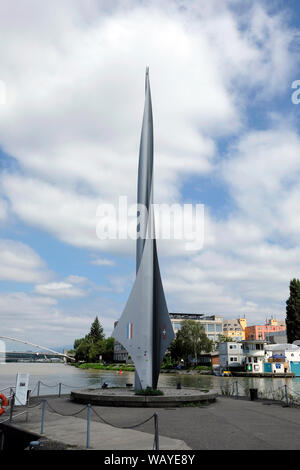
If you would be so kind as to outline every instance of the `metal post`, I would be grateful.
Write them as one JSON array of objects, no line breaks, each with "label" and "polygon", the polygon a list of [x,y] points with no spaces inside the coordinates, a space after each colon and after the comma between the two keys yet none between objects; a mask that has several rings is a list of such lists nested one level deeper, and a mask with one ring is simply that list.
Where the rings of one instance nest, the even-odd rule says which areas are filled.
[{"label": "metal post", "polygon": [[3,451],[4,449],[4,431],[2,430],[0,430],[0,451]]},{"label": "metal post", "polygon": [[155,450],[159,450],[159,441],[158,424],[158,415],[156,411],[154,414],[154,429],[155,435],[154,440],[155,446]]},{"label": "metal post", "polygon": [[61,388],[62,384],[60,382],[59,385],[59,391],[58,396],[61,397]]},{"label": "metal post", "polygon": [[236,381],[236,394],[237,400],[239,395],[238,386],[238,381]]},{"label": "metal post", "polygon": [[89,449],[90,445],[90,418],[91,406],[89,403],[87,406],[87,433],[86,444],[86,448]]},{"label": "metal post", "polygon": [[10,412],[9,423],[12,423],[13,416],[13,412],[15,401],[15,394],[13,391],[11,396],[10,403]]},{"label": "metal post", "polygon": [[27,395],[27,404],[26,402],[27,409],[26,418],[26,422],[28,422],[29,408],[30,392],[30,390],[28,390]]},{"label": "metal post", "polygon": [[284,388],[285,386],[285,391],[286,403],[287,407],[289,405],[288,394],[287,390],[287,386],[285,383]]},{"label": "metal post", "polygon": [[42,400],[42,409],[41,426],[41,434],[44,434],[44,424],[45,418],[46,404],[46,400]]},{"label": "metal post", "polygon": [[40,379],[38,382],[37,395],[38,398],[40,394]]}]

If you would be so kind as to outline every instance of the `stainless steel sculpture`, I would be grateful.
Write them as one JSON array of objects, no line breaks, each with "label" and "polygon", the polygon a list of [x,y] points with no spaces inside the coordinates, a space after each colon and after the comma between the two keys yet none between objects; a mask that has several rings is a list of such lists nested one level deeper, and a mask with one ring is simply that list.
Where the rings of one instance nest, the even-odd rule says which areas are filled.
[{"label": "stainless steel sculpture", "polygon": [[131,357],[135,365],[135,388],[139,389],[148,387],[156,388],[163,356],[170,342],[174,338],[174,334],[167,307],[163,289],[158,261],[154,227],[153,198],[153,125],[152,108],[149,77],[149,70],[147,67],[145,83],[145,102],[139,154],[138,187],[137,199],[138,203],[138,215],[136,257],[136,279],[123,313],[113,333],[113,337],[122,344]]}]

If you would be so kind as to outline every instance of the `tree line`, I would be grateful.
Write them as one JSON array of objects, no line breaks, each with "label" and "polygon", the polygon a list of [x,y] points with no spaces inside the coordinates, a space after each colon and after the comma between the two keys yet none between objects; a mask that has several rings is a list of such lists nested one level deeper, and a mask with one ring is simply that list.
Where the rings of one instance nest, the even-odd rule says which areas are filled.
[{"label": "tree line", "polygon": [[[209,340],[205,332],[203,325],[193,320],[186,320],[182,322],[182,327],[176,334],[175,338],[171,343],[168,350],[167,360],[176,361],[182,360],[186,363],[191,362],[198,362],[199,354],[212,351],[213,341]],[[114,348],[114,339],[111,337],[105,338],[103,328],[97,316],[91,326],[90,331],[85,337],[74,340],[74,349],[69,352],[75,355],[76,362],[113,362]]]},{"label": "tree line", "polygon": [[[203,325],[196,321],[190,320],[184,320],[173,341],[170,343],[165,360],[174,362],[183,360],[186,363],[193,362],[197,364],[200,353],[207,353],[212,351],[214,343],[206,335]],[[114,350],[114,339],[111,337],[106,338],[104,334],[103,328],[97,316],[91,326],[90,331],[85,337],[74,340],[74,350],[70,351],[75,354],[75,361],[92,362],[98,362],[101,360],[105,362],[113,362]],[[286,304],[286,330],[288,343],[293,343],[293,341],[300,339],[300,280],[295,278],[290,281],[290,294]],[[231,338],[220,335],[219,342],[224,341],[230,341]]]},{"label": "tree line", "polygon": [[111,337],[105,338],[103,328],[97,315],[91,326],[90,331],[84,338],[75,339],[74,344],[74,348],[75,360],[78,362],[82,361],[85,362],[98,362],[101,360],[105,362],[113,362],[114,346],[114,339]]}]

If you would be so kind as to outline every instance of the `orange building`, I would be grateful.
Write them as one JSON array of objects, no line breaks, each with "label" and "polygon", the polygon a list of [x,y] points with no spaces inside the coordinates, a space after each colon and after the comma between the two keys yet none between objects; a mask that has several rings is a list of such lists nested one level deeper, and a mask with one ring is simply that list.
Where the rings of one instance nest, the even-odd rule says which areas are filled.
[{"label": "orange building", "polygon": [[272,318],[271,319],[267,321],[265,325],[259,325],[247,326],[245,329],[245,339],[248,340],[264,340],[265,338],[265,334],[270,333],[272,333],[280,331],[285,331],[286,329],[286,325],[284,321],[279,321]]}]

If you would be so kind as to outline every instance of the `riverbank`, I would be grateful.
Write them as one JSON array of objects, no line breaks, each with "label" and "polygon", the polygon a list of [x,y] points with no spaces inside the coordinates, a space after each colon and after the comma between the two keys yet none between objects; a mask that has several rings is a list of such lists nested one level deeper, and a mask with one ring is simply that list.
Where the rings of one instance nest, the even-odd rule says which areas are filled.
[{"label": "riverbank", "polygon": [[[300,442],[298,437],[300,433],[300,409],[287,407],[267,401],[254,401],[223,397],[218,397],[216,402],[207,406],[165,409],[158,409],[159,432],[162,445],[164,449],[171,449],[173,445],[178,449],[207,450],[300,450]],[[134,430],[136,434],[132,435],[132,430],[115,428],[107,424],[100,423],[97,415],[91,412],[91,449],[116,450],[144,449],[151,448],[153,441],[153,420],[148,421]],[[87,409],[75,416],[69,417],[59,416],[47,410],[45,420],[45,436],[65,444],[70,449],[84,448],[86,440],[86,425]],[[144,421],[149,418],[157,409],[110,407],[96,407],[97,413],[107,422],[117,426],[128,427]],[[14,419],[16,426],[39,433],[41,420],[41,409],[37,407],[30,410],[28,424],[25,416]],[[65,415],[69,415],[80,412],[83,406],[72,402],[66,398],[51,398],[50,403],[52,408]]]},{"label": "riverbank", "polygon": [[[68,363],[75,368],[87,370],[89,369],[94,370],[113,371],[120,372],[118,371],[134,372],[135,370],[134,365],[122,364],[117,364],[111,363],[113,364],[89,363]],[[173,368],[175,369],[167,368],[161,368],[161,373],[180,374],[193,374],[191,373],[197,374],[212,375],[212,370],[205,367],[199,366],[195,368],[179,369]]]},{"label": "riverbank", "polygon": [[[122,371],[121,375],[118,370],[83,369],[63,364],[22,363],[0,364],[0,389],[15,387],[17,373],[29,373],[29,388],[32,392],[32,396],[37,395],[39,389],[40,395],[58,395],[60,390],[62,395],[73,390],[84,388],[101,388],[105,382],[110,387],[125,387],[129,383],[134,384],[134,372]],[[256,388],[260,397],[280,397],[287,386],[289,395],[300,401],[300,377],[288,378],[272,377],[260,378],[255,376],[245,377],[222,377],[204,373],[195,373],[191,371],[172,371],[161,373],[159,377],[158,388],[165,387],[177,388],[179,381],[182,387],[212,390],[217,390],[221,393],[235,394],[237,389],[239,395],[249,396],[250,388]]]},{"label": "riverbank", "polygon": [[73,364],[68,364],[77,368],[86,370],[86,369],[114,371],[116,372],[120,371],[133,372],[135,371],[135,367],[130,365],[120,364],[108,364],[106,365],[98,363],[77,363]]}]

